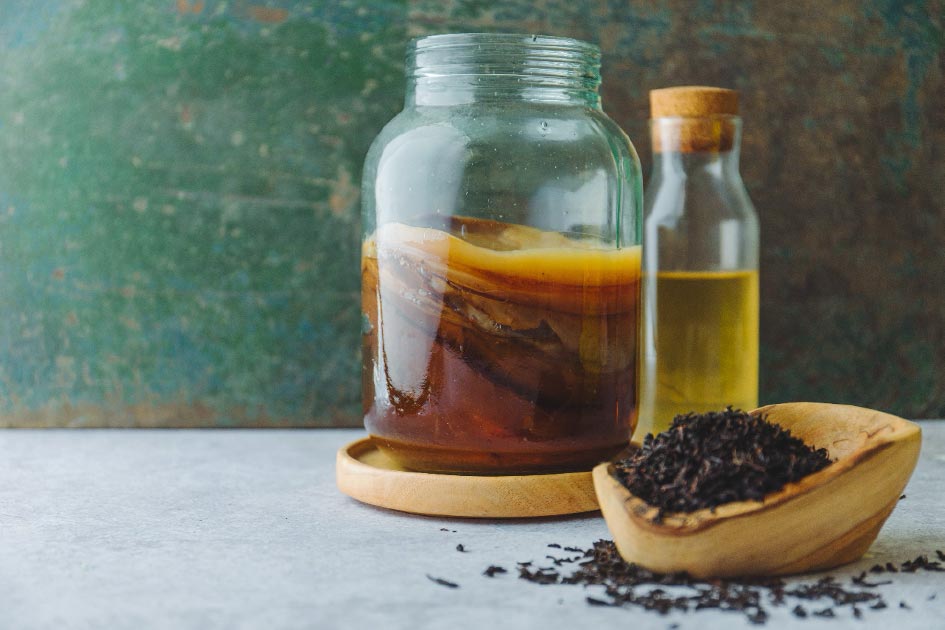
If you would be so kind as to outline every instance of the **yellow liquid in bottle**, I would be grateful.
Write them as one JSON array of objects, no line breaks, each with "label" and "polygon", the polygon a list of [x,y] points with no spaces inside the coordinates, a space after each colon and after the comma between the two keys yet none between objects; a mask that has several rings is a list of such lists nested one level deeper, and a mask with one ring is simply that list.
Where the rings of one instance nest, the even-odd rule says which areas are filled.
[{"label": "yellow liquid in bottle", "polygon": [[676,414],[724,409],[727,405],[747,410],[757,407],[758,385],[759,286],[758,272],[754,270],[724,272],[697,272],[679,271],[663,272],[643,276],[645,309],[641,378],[641,405],[635,439],[640,440],[648,432],[655,433],[667,429]]}]

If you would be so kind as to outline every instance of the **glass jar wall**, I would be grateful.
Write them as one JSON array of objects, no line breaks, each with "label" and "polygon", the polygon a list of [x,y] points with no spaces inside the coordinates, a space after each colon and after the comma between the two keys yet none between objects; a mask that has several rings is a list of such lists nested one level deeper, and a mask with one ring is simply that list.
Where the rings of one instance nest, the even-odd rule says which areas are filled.
[{"label": "glass jar wall", "polygon": [[651,91],[651,135],[654,151],[654,170],[646,192],[643,288],[644,307],[641,373],[641,403],[637,437],[667,429],[675,415],[721,409],[729,405],[748,410],[757,407],[758,391],[759,284],[758,274],[759,232],[757,217],[738,170],[741,123],[738,113],[737,92],[716,88],[684,87]]},{"label": "glass jar wall", "polygon": [[587,469],[625,446],[635,423],[642,190],[639,161],[626,135],[602,112],[598,93],[600,56],[596,46],[566,38],[518,35],[464,34],[425,37],[408,46],[406,108],[384,128],[368,152],[363,175],[363,392],[365,425],[377,445],[403,466],[422,471],[495,474]]}]

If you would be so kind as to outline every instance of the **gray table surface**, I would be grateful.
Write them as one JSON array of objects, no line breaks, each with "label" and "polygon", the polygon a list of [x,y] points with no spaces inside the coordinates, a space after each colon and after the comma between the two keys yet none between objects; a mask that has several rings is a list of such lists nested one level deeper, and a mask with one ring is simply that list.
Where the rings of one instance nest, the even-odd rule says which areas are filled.
[{"label": "gray table surface", "polygon": [[[271,431],[265,430],[167,431],[122,430],[0,431],[0,628],[413,628],[570,628],[597,627],[706,629],[751,627],[740,615],[713,611],[662,616],[638,610],[589,607],[584,597],[597,591],[577,586],[539,586],[514,577],[515,562],[544,559],[550,542],[583,547],[609,535],[600,515],[508,522],[418,517],[365,506],[338,493],[334,481],[335,450],[361,434],[352,430]],[[898,562],[945,547],[945,506],[941,500],[945,476],[945,424],[926,422],[922,458],[906,494],[864,561],[834,573],[844,579],[877,562]],[[895,575],[894,584],[878,588],[892,606],[856,621],[846,608],[834,619],[795,619],[787,609],[773,609],[769,628],[945,628],[945,573]],[[499,564],[514,572],[491,579],[481,574],[489,564]],[[452,590],[430,582],[427,574],[455,581],[462,587]],[[899,609],[902,599],[912,610]]]}]

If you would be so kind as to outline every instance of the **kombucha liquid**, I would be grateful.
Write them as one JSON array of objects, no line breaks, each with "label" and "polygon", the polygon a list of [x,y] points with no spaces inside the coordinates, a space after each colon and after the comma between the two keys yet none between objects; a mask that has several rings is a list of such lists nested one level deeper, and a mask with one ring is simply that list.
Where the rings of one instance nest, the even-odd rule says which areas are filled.
[{"label": "kombucha liquid", "polygon": [[442,230],[387,223],[364,242],[362,260],[362,303],[365,316],[363,386],[365,424],[375,443],[402,466],[422,471],[488,474],[519,473],[587,469],[626,447],[635,422],[640,248],[604,249],[602,244],[518,225],[455,217]]},{"label": "kombucha liquid", "polygon": [[647,432],[656,433],[667,429],[675,415],[724,409],[728,405],[748,411],[758,406],[759,281],[756,269],[726,272],[696,272],[680,271],[662,272],[643,278],[648,312],[644,320],[640,414],[635,439],[640,441]]}]

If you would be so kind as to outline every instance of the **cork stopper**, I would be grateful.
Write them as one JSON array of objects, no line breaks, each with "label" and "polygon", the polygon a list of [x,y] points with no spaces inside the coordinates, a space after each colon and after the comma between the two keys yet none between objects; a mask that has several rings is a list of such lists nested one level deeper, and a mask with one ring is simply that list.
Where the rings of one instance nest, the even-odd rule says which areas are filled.
[{"label": "cork stopper", "polygon": [[733,145],[735,133],[735,125],[729,117],[738,116],[738,91],[721,88],[702,86],[681,86],[650,91],[653,145],[655,152],[677,151],[681,152],[730,151]]},{"label": "cork stopper", "polygon": [[702,117],[716,115],[738,115],[738,91],[715,87],[699,86],[681,86],[676,87],[657,89],[650,92],[651,118],[668,117]]}]

